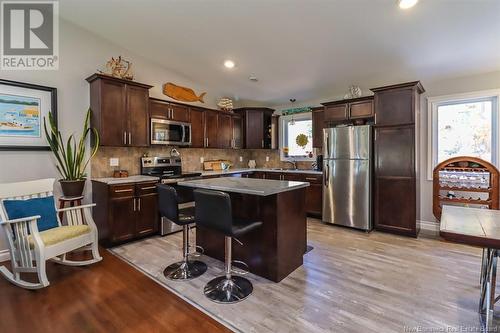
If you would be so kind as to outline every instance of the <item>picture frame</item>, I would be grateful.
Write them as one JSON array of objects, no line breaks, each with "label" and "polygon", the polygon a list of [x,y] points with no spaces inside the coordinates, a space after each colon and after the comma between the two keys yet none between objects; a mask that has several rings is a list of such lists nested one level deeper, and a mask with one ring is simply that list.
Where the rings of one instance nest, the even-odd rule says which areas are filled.
[{"label": "picture frame", "polygon": [[50,148],[45,138],[43,124],[43,119],[51,113],[57,124],[57,88],[21,82],[0,79],[0,151],[48,151]]}]

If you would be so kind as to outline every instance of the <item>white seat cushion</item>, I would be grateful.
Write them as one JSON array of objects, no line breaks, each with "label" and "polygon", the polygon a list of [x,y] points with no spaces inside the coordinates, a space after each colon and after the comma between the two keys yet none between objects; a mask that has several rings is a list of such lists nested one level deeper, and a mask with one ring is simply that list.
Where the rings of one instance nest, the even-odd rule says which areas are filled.
[{"label": "white seat cushion", "polygon": [[[84,234],[89,233],[91,229],[88,225],[76,225],[74,226],[62,226],[43,231],[39,233],[42,240],[45,246],[53,245],[69,239],[77,237]],[[30,248],[34,248],[34,242],[31,234],[29,237]]]}]

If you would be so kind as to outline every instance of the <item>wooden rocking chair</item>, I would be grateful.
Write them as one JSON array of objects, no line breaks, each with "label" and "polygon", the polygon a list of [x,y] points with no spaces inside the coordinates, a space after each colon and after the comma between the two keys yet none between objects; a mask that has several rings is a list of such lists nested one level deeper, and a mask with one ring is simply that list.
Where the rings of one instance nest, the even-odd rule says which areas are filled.
[{"label": "wooden rocking chair", "polygon": [[[39,289],[49,285],[46,273],[46,261],[51,259],[60,264],[76,266],[91,264],[103,260],[98,251],[98,235],[97,228],[92,218],[91,209],[95,204],[84,205],[56,210],[64,215],[62,221],[57,217],[58,226],[41,232],[38,231],[37,220],[40,219],[40,215],[9,220],[4,204],[4,200],[22,200],[52,196],[53,192],[54,179],[43,179],[34,181],[0,184],[0,223],[7,237],[11,261],[11,271],[5,266],[0,266],[0,271],[9,281],[18,286],[29,289]],[[92,259],[81,261],[67,260],[65,254],[78,249],[92,251]],[[20,273],[37,273],[39,283],[34,283],[23,280]]]}]

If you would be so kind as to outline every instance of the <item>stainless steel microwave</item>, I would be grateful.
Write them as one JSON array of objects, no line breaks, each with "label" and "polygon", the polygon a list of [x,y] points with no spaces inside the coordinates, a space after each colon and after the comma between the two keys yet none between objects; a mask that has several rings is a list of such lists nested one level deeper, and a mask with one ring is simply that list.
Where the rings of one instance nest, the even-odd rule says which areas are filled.
[{"label": "stainless steel microwave", "polygon": [[151,118],[151,144],[171,145],[175,145],[182,146],[191,145],[191,124],[189,123],[153,118]]}]

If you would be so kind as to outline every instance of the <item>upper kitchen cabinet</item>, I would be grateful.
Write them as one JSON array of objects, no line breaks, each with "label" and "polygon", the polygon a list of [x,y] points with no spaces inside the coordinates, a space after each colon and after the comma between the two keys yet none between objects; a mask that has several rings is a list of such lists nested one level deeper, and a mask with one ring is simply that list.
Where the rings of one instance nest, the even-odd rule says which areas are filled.
[{"label": "upper kitchen cabinet", "polygon": [[112,77],[100,74],[94,74],[86,79],[90,84],[90,106],[92,110],[92,126],[96,128],[100,136],[100,144],[103,146],[127,146],[144,147],[149,146],[149,137],[148,133],[149,123],[149,90],[152,86],[132,81]]},{"label": "upper kitchen cabinet", "polygon": [[233,148],[233,138],[232,123],[232,119],[231,114],[223,112],[218,112],[218,116],[217,123],[218,128],[217,133],[218,147],[225,149],[229,148]]},{"label": "upper kitchen cabinet", "polygon": [[154,98],[150,98],[150,114],[152,118],[156,118],[176,121],[183,122],[190,122],[190,108],[185,105],[168,102],[164,100]]},{"label": "upper kitchen cabinet", "polygon": [[205,148],[219,148],[219,139],[218,134],[219,130],[218,121],[218,116],[219,112],[214,110],[204,110],[205,122]]},{"label": "upper kitchen cabinet", "polygon": [[357,119],[369,119],[374,117],[374,113],[373,96],[367,96],[353,99],[349,99],[324,103],[321,104],[324,105],[324,121],[328,123],[342,123]]},{"label": "upper kitchen cabinet", "polygon": [[191,148],[205,148],[205,123],[204,110],[199,108],[191,108],[190,111],[191,133]]},{"label": "upper kitchen cabinet", "polygon": [[312,109],[312,122],[313,140],[312,145],[313,143],[313,148],[322,148],[323,142],[323,130],[325,126],[324,125],[324,107],[317,107]]},{"label": "upper kitchen cabinet", "polygon": [[243,123],[242,118],[240,115],[234,114],[231,116],[232,124],[231,123],[232,130],[232,134],[233,144],[232,148],[239,149],[243,148]]},{"label": "upper kitchen cabinet", "polygon": [[244,133],[243,147],[249,149],[272,149],[274,141],[273,134],[273,120],[272,115],[274,111],[273,109],[265,108],[240,108],[233,110],[242,116]]},{"label": "upper kitchen cabinet", "polygon": [[383,126],[410,124],[415,124],[416,115],[419,105],[420,95],[425,91],[419,81],[407,83],[384,87],[371,89],[375,94],[375,107],[376,113],[375,124]]}]

